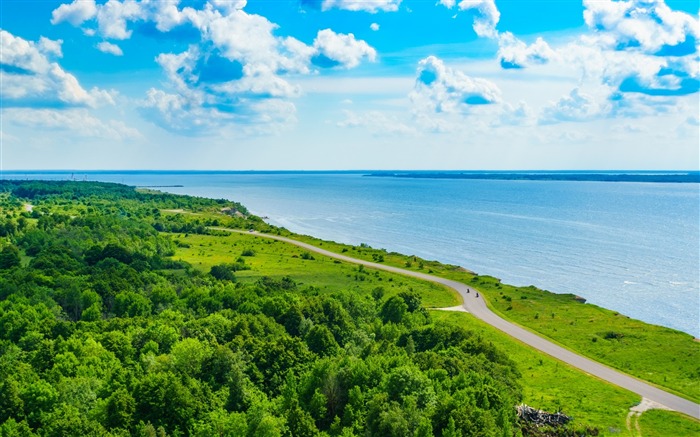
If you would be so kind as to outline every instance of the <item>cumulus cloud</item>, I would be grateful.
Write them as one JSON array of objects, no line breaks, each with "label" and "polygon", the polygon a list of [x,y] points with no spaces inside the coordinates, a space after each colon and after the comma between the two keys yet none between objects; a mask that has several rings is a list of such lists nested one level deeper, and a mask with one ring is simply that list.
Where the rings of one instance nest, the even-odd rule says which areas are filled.
[{"label": "cumulus cloud", "polygon": [[[201,134],[213,125],[236,123],[252,124],[266,122],[280,125],[294,120],[295,108],[289,100],[302,94],[300,87],[290,82],[289,75],[312,74],[312,68],[353,68],[366,59],[373,61],[377,52],[365,42],[357,39],[351,34],[338,34],[329,29],[319,31],[312,46],[290,37],[278,37],[274,33],[277,26],[264,17],[235,8],[223,15],[219,9],[208,7],[201,10],[186,8],[182,11],[183,15],[201,34],[205,44],[192,46],[185,52],[178,54],[160,54],[157,59],[169,81],[169,85],[177,94],[152,89],[143,106],[143,113],[162,127],[188,134]],[[191,120],[192,128],[183,129],[183,120]]]},{"label": "cumulus cloud", "polygon": [[605,115],[610,109],[600,104],[590,95],[580,92],[579,88],[575,88],[567,95],[562,97],[559,101],[551,103],[543,109],[540,119],[540,123],[545,124],[549,124],[567,121],[578,122],[595,120]]},{"label": "cumulus cloud", "polygon": [[472,10],[476,11],[473,26],[475,33],[479,36],[497,40],[499,46],[498,57],[501,67],[505,69],[521,69],[534,64],[544,64],[556,57],[556,52],[539,36],[534,43],[529,45],[517,38],[510,32],[499,33],[496,27],[500,19],[500,13],[495,4],[495,0],[463,0],[459,2],[452,0],[440,0],[439,3],[448,8],[452,8],[456,6],[463,11]]},{"label": "cumulus cloud", "polygon": [[570,47],[568,56],[583,54],[588,58],[581,60],[586,72],[600,75],[604,84],[609,84],[621,93],[639,93],[651,96],[678,96],[696,93],[700,90],[700,72],[697,65],[698,42],[700,38],[700,22],[697,17],[678,11],[671,10],[662,0],[598,1],[585,0],[584,20],[591,30],[591,34],[582,37],[580,41]]},{"label": "cumulus cloud", "polygon": [[132,31],[127,28],[127,22],[146,18],[144,9],[141,4],[133,0],[126,0],[123,2],[116,0],[110,0],[98,8],[97,15],[98,28],[100,33],[103,37],[121,40],[131,38]]},{"label": "cumulus cloud", "polygon": [[80,106],[95,107],[104,104],[114,104],[112,93],[96,88],[88,91],[83,88],[72,74],[65,72],[53,58],[61,56],[60,41],[54,41],[43,38],[37,43],[17,37],[6,31],[0,29],[0,45],[3,54],[0,66],[0,74],[2,78],[3,85],[0,95],[3,99],[3,106],[59,107]]},{"label": "cumulus cloud", "polygon": [[[376,60],[376,51],[364,41],[356,39],[353,34],[338,34],[329,29],[321,30],[310,45],[291,37],[280,37],[275,34],[278,26],[264,17],[244,11],[245,0],[209,0],[201,6],[190,5],[180,8],[180,0],[161,1],[113,0],[94,6],[94,13],[80,15],[82,19],[68,19],[81,8],[77,1],[68,5],[63,5],[54,11],[55,22],[68,21],[77,26],[93,18],[97,22],[96,34],[106,39],[129,39],[132,35],[131,23],[141,22],[154,32],[169,32],[177,26],[186,25],[200,36],[200,41],[181,53],[163,53],[156,58],[167,79],[163,90],[151,89],[141,105],[141,112],[162,127],[187,134],[200,134],[210,128],[231,123],[284,123],[294,119],[295,108],[290,100],[301,95],[301,88],[288,78],[315,73],[324,68],[354,68],[362,62]],[[339,0],[327,3],[328,8],[376,11],[398,7],[399,1],[352,2]],[[96,45],[100,51],[121,55],[120,47],[105,41]],[[193,126],[183,128],[187,120]]]},{"label": "cumulus cloud", "polygon": [[169,86],[177,93],[171,93],[151,88],[141,106],[143,115],[165,129],[188,135],[201,135],[227,124],[234,123],[256,124],[257,123],[283,124],[294,120],[295,109],[293,104],[285,100],[300,95],[300,89],[282,78],[266,65],[246,64],[236,60],[230,60],[218,51],[203,52],[195,44],[185,52],[178,54],[160,54],[157,59],[166,74]]},{"label": "cumulus cloud", "polygon": [[445,65],[443,61],[433,56],[429,56],[419,62],[415,87],[409,97],[420,111],[426,110],[436,113],[457,113],[466,112],[470,106],[495,103],[501,101],[501,91],[495,84],[485,79],[469,77],[460,71],[455,70]]},{"label": "cumulus cloud", "polygon": [[534,43],[529,45],[518,39],[511,32],[505,32],[499,35],[499,47],[498,56],[501,67],[505,69],[515,69],[524,68],[529,65],[536,64],[545,64],[557,56],[554,50],[539,36]]},{"label": "cumulus cloud", "polygon": [[329,29],[319,31],[313,45],[317,52],[312,59],[313,64],[322,67],[333,67],[337,66],[345,68],[352,68],[357,66],[365,58],[373,62],[376,60],[376,51],[364,41],[356,40],[353,34],[338,34]]},{"label": "cumulus cloud", "polygon": [[210,0],[210,4],[211,4],[221,12],[224,14],[230,13],[236,10],[241,10],[247,5],[247,0]]},{"label": "cumulus cloud", "polygon": [[57,58],[62,57],[62,40],[52,40],[42,36],[39,40],[39,42],[37,46],[40,52],[48,56],[53,56]]},{"label": "cumulus cloud", "polygon": [[5,113],[6,119],[9,123],[32,128],[39,128],[43,130],[62,131],[68,131],[80,137],[122,140],[138,139],[143,137],[139,131],[120,121],[112,120],[105,122],[93,116],[85,109],[76,108],[63,110],[18,108]]},{"label": "cumulus cloud", "polygon": [[697,52],[697,41],[700,36],[700,25],[697,18],[683,12],[671,10],[663,0],[633,0],[625,1],[603,0],[584,0],[584,20],[590,28],[601,34],[603,42],[607,42],[613,48],[638,48],[648,53],[653,53],[690,43],[686,49],[691,53]]},{"label": "cumulus cloud", "polygon": [[[271,133],[270,131],[295,121],[295,106],[289,102],[279,99],[240,101],[235,104],[236,108],[227,108],[225,102],[213,102],[210,95],[196,91],[186,95],[169,93],[151,88],[147,93],[147,97],[141,104],[141,112],[148,119],[167,130],[185,135],[201,135],[216,134],[221,127],[232,124],[245,124],[251,126],[246,132],[250,133],[259,132]],[[256,130],[256,125],[261,127]]]},{"label": "cumulus cloud", "polygon": [[495,38],[498,34],[496,27],[500,19],[500,13],[495,4],[495,0],[464,0],[457,2],[454,0],[440,0],[439,3],[450,9],[457,5],[459,9],[463,11],[470,10],[475,10],[476,14],[474,18],[473,28],[477,35],[481,37]]},{"label": "cumulus cloud", "polygon": [[117,56],[122,56],[123,52],[120,47],[115,44],[110,43],[105,41],[98,43],[96,47],[101,51],[105,53],[111,54]]},{"label": "cumulus cloud", "polygon": [[53,11],[51,22],[53,24],[57,24],[65,21],[75,26],[79,26],[84,22],[96,16],[97,12],[97,7],[94,0],[75,0],[69,4],[63,4]]},{"label": "cumulus cloud", "polygon": [[700,71],[698,64],[699,21],[697,17],[670,9],[663,0],[594,1],[586,0],[584,4],[584,19],[590,30],[566,45],[552,49],[542,41],[528,46],[506,33],[499,35],[499,59],[504,68],[518,68],[542,61],[559,63],[567,68],[574,68],[580,73],[579,86],[595,94],[595,98],[577,89],[543,109],[539,122],[550,123],[595,119],[599,117],[640,117],[660,115],[677,109],[679,98],[699,93],[700,89]]},{"label": "cumulus cloud", "polygon": [[377,23],[371,23],[370,25],[370,29],[373,31],[378,31],[380,29],[380,25]]},{"label": "cumulus cloud", "polygon": [[[96,19],[97,29],[87,28],[83,30],[89,36],[98,35],[104,38],[121,40],[128,39],[132,36],[133,31],[128,28],[129,23],[140,21],[155,23],[156,28],[161,32],[167,32],[185,22],[185,17],[178,7],[180,0],[110,0],[102,4],[96,4],[94,0],[74,0],[73,3],[63,4],[52,12],[52,24],[57,24],[65,21],[75,26],[80,26],[92,19]],[[206,5],[210,8],[228,12],[245,6],[245,1],[213,0]]]}]

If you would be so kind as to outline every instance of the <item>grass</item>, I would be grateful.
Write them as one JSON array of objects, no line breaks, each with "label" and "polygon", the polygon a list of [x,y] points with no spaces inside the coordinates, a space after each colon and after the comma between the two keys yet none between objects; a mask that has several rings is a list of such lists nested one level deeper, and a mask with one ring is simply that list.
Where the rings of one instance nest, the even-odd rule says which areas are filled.
[{"label": "grass", "polygon": [[503,284],[492,278],[479,277],[477,286],[487,297],[492,308],[504,317],[529,328],[571,349],[630,374],[671,390],[696,402],[700,401],[700,345],[691,335],[668,328],[644,323],[595,305],[579,303],[571,294],[554,294],[531,287],[515,287]]},{"label": "grass", "polygon": [[[502,317],[540,334],[565,347],[696,402],[700,402],[700,342],[695,341],[691,335],[668,328],[645,323],[595,305],[579,303],[572,294],[557,294],[531,287],[516,287],[501,283],[497,278],[477,275],[463,268],[423,259],[362,245],[358,247],[318,239],[310,236],[296,235],[282,229],[280,233],[286,236],[356,258],[449,278],[469,284],[480,291],[491,308]],[[445,307],[459,304],[459,297],[453,294],[451,298],[441,293],[420,291],[427,307]],[[323,259],[322,264],[332,263],[331,259]],[[403,278],[402,282],[407,283],[409,279]],[[314,276],[321,272],[317,271],[310,275]],[[314,255],[318,260],[323,257]],[[389,273],[380,275],[389,277]]]},{"label": "grass", "polygon": [[[240,256],[251,269],[236,272],[236,276],[241,283],[255,282],[263,276],[276,277],[289,276],[301,286],[307,285],[319,288],[321,292],[331,292],[349,289],[369,293],[375,288],[382,287],[388,294],[412,290],[420,294],[424,306],[429,308],[454,306],[460,303],[458,295],[453,291],[443,286],[396,274],[363,268],[316,254],[310,254],[310,259],[304,259],[304,250],[293,245],[248,234],[233,234],[223,236],[195,235],[176,234],[173,238],[179,245],[173,258],[185,261],[204,272],[208,272],[213,265],[235,262]],[[253,251],[255,256],[241,256],[245,251]]]},{"label": "grass", "polygon": [[[310,259],[304,259],[304,250],[292,245],[247,234],[233,234],[220,236],[172,234],[179,246],[173,259],[183,259],[206,273],[213,265],[235,262],[244,252],[255,255],[242,257],[251,269],[235,272],[240,282],[253,282],[264,276],[280,277],[289,276],[302,286],[313,286],[323,293],[352,289],[359,294],[366,293],[381,285],[388,294],[411,289],[419,293],[427,307],[447,307],[458,304],[458,297],[449,290],[431,283],[386,272],[379,272],[338,261],[312,253]],[[626,418],[630,407],[641,401],[637,395],[599,380],[545,355],[496,330],[465,313],[431,311],[433,318],[464,326],[506,351],[518,367],[522,375],[524,402],[531,406],[549,411],[561,411],[574,417],[576,428],[596,427],[604,435],[631,435],[626,426]],[[645,412],[640,419],[644,430],[659,436],[675,435],[673,429],[694,430],[698,423],[681,415],[672,415],[672,421],[659,419],[647,420]],[[372,248],[346,249],[346,254],[353,256],[360,252],[368,259],[372,260]],[[328,250],[331,244],[315,242]],[[437,270],[440,266],[431,267]]]},{"label": "grass", "polygon": [[[582,372],[537,351],[465,313],[433,311],[431,313],[435,319],[439,319],[464,326],[501,348],[507,350],[510,358],[516,362],[522,375],[521,383],[523,387],[524,403],[548,411],[560,411],[573,417],[576,428],[597,427],[601,435],[620,436],[637,435],[627,429],[626,420],[629,409],[640,401],[639,396],[590,376]],[[638,420],[642,436],[663,436],[672,437],[700,435],[700,422],[678,413],[658,410],[651,410],[642,414]]]},{"label": "grass", "polygon": [[660,410],[650,410],[642,414],[638,419],[638,423],[641,436],[648,437],[667,437],[690,436],[700,436],[700,422],[689,420],[684,416],[675,412]]},{"label": "grass", "polygon": [[294,238],[316,245],[321,245],[328,250],[371,261],[381,255],[385,264],[436,275],[467,283],[480,291],[494,311],[505,318],[542,335],[565,347],[646,381],[650,382],[695,402],[700,402],[700,343],[684,332],[631,319],[617,312],[589,304],[581,304],[572,294],[557,294],[531,287],[516,287],[501,283],[496,277],[480,276],[457,266],[445,265],[438,262],[367,247],[354,247],[332,242],[327,242],[308,236],[289,235]]}]

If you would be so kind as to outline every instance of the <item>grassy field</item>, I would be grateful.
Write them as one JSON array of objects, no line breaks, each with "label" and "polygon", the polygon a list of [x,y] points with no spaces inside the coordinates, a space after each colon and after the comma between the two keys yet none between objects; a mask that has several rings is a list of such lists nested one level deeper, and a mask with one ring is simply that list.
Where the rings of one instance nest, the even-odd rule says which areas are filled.
[{"label": "grassy field", "polygon": [[299,240],[318,245],[322,244],[325,249],[340,253],[344,251],[351,256],[372,261],[380,257],[385,264],[437,275],[466,283],[478,289],[485,297],[491,308],[503,317],[540,334],[565,347],[666,389],[696,402],[700,402],[700,343],[686,333],[628,318],[622,314],[593,305],[580,303],[574,295],[553,293],[532,287],[516,287],[501,283],[498,279],[486,276],[479,276],[462,268],[441,263],[367,247],[354,247],[332,242],[325,242],[312,237],[290,235]]},{"label": "grassy field", "polygon": [[639,432],[635,435],[646,437],[687,436],[700,436],[700,422],[687,420],[684,416],[674,412],[659,410],[651,410],[644,413],[638,418],[636,426],[638,426]]},{"label": "grassy field", "polygon": [[[313,286],[323,293],[351,289],[361,296],[378,287],[383,287],[387,294],[413,289],[420,294],[426,307],[448,307],[458,304],[458,297],[448,289],[426,282],[393,274],[364,269],[315,254],[305,254],[303,249],[281,242],[266,239],[247,234],[233,234],[217,236],[173,234],[173,240],[179,245],[174,258],[186,261],[203,271],[208,271],[213,265],[234,262],[241,257],[251,269],[235,272],[240,282],[253,282],[264,276],[280,277],[289,276],[301,286]],[[637,435],[627,428],[626,421],[629,408],[640,401],[638,396],[589,376],[560,362],[540,353],[464,313],[432,311],[432,317],[465,326],[508,352],[510,357],[516,362],[521,373],[525,404],[551,411],[561,411],[574,417],[577,428],[597,428],[602,435]],[[642,414],[636,423],[644,430],[643,435],[671,436],[690,435],[700,430],[700,423],[677,414],[653,411]],[[378,251],[368,248],[352,248],[314,240],[316,245],[351,256],[376,261]],[[475,276],[454,268],[423,261],[423,271],[444,275],[456,275],[471,282]],[[384,254],[384,261],[397,265],[396,255]],[[501,294],[479,284],[494,299]],[[569,306],[586,306],[569,300]],[[414,269],[420,269],[420,260],[416,259]],[[408,257],[402,257],[404,266]]]},{"label": "grassy field", "polygon": [[[573,416],[576,424],[580,427],[597,427],[602,435],[637,436],[633,421],[630,431],[626,423],[630,407],[637,404],[640,400],[637,395],[584,374],[576,369],[538,352],[465,313],[432,311],[433,317],[453,322],[469,328],[508,352],[511,359],[517,362],[521,373],[524,392],[524,404],[550,411],[560,411]],[[660,436],[675,437],[700,435],[700,423],[683,415],[667,411],[652,410],[643,413],[637,420],[643,436]]]},{"label": "grassy field", "polygon": [[[458,296],[450,289],[443,286],[395,274],[366,269],[316,254],[310,254],[299,248],[285,243],[245,234],[231,234],[223,236],[191,235],[177,235],[173,238],[179,246],[173,259],[180,259],[207,273],[213,265],[235,262],[240,256],[251,269],[236,272],[237,279],[242,282],[254,282],[264,276],[275,277],[290,276],[301,286],[315,286],[322,292],[330,293],[340,290],[355,290],[359,293],[369,293],[377,287],[382,287],[387,294],[413,290],[421,295],[424,306],[429,308],[454,306],[461,302]],[[254,256],[241,256],[245,253],[254,253]]]}]

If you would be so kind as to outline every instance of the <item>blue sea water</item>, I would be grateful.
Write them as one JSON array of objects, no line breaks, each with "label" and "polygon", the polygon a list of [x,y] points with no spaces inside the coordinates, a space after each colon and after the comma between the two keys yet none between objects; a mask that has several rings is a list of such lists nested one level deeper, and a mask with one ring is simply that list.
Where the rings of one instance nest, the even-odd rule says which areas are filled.
[{"label": "blue sea water", "polygon": [[[160,189],[169,192],[230,199],[243,203],[255,214],[268,217],[269,222],[300,233],[351,244],[365,243],[375,247],[458,265],[481,274],[493,275],[513,285],[532,285],[559,293],[573,293],[584,297],[590,302],[648,322],[681,330],[700,338],[700,184],[584,182],[385,178],[366,177],[356,173],[100,172],[74,172],[72,178],[117,182],[133,185],[184,185]],[[3,178],[67,179],[72,173],[4,172]]]}]

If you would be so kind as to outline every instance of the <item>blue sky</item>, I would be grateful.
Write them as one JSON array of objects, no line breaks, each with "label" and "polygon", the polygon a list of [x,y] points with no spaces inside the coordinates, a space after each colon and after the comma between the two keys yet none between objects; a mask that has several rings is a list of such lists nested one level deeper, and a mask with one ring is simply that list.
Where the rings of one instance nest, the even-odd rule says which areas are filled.
[{"label": "blue sky", "polygon": [[502,0],[208,0],[90,0],[62,1],[2,0],[0,7],[0,135],[3,169],[640,169],[699,169],[700,26],[697,1],[630,0],[538,1]]}]

